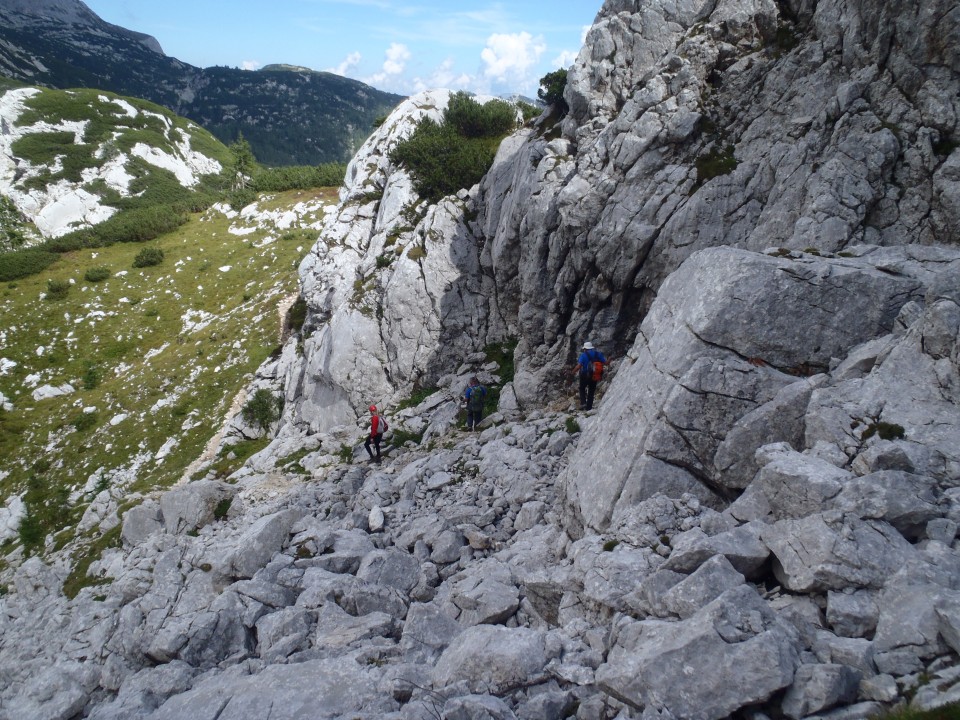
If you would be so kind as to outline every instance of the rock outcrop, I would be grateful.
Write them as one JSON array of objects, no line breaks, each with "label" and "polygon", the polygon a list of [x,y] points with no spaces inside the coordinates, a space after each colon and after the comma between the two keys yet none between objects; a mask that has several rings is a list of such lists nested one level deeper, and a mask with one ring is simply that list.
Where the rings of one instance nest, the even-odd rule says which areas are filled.
[{"label": "rock outcrop", "polygon": [[[257,379],[287,394],[277,437],[224,485],[205,481],[124,512],[120,548],[108,550],[89,566],[91,585],[69,602],[60,592],[66,561],[30,559],[11,574],[13,591],[0,600],[0,715],[62,718],[301,717],[466,718],[589,718],[866,717],[900,703],[930,708],[960,698],[960,296],[960,250],[957,246],[958,11],[938,0],[905,9],[888,2],[684,0],[677,2],[607,0],[569,77],[567,118],[544,117],[505,140],[482,183],[431,206],[415,196],[409,176],[389,164],[389,150],[422,116],[439,117],[446,93],[414,97],[388,119],[350,166],[340,206],[300,271],[308,315],[303,328]],[[560,373],[587,337],[615,359],[596,411],[580,414]],[[471,373],[500,388],[499,404],[477,433],[459,431],[455,396]],[[358,419],[370,402],[386,406],[393,428],[382,466],[360,464]],[[490,356],[489,347],[513,348],[516,372]]]}]

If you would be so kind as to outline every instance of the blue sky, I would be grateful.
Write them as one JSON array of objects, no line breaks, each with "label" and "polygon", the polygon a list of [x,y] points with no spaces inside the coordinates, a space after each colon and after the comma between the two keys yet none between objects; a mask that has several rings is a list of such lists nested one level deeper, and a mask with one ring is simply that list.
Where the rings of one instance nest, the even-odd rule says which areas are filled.
[{"label": "blue sky", "polygon": [[511,2],[459,2],[448,0],[276,0],[267,3],[262,0],[86,0],[89,7],[107,22],[152,35],[159,41],[166,54],[201,68],[216,65],[254,69],[273,63],[287,63],[336,73],[366,82],[376,88],[407,95],[424,89],[442,87],[494,94],[518,92],[535,97],[539,78],[551,71],[571,64],[582,44],[583,38],[603,0],[515,0]]}]

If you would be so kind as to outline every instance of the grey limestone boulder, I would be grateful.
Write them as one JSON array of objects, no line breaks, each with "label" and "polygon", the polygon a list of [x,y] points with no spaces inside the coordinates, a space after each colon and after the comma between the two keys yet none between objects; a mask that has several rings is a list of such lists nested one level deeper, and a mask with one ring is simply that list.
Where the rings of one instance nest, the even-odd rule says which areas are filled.
[{"label": "grey limestone boulder", "polygon": [[454,639],[438,660],[433,672],[433,681],[435,688],[439,689],[460,681],[464,682],[471,692],[502,694],[519,687],[529,686],[546,677],[545,669],[550,660],[559,655],[561,648],[559,642],[553,642],[547,634],[527,628],[508,628],[490,625],[478,625],[466,629]]},{"label": "grey limestone boulder", "polygon": [[296,606],[311,609],[318,609],[329,603],[335,603],[352,615],[358,616],[380,611],[400,620],[407,614],[408,601],[396,589],[368,582],[347,574],[332,573],[321,568],[315,567],[306,570],[299,584],[301,591],[296,600]]},{"label": "grey limestone boulder", "polygon": [[833,631],[840,636],[854,638],[872,636],[877,624],[879,613],[877,591],[862,589],[855,589],[846,592],[828,591],[827,598],[826,619]]},{"label": "grey limestone boulder", "polygon": [[690,575],[671,587],[663,594],[663,605],[681,618],[688,618],[710,602],[728,590],[738,587],[744,583],[744,576],[736,570],[727,558],[722,555],[718,555],[709,559]]},{"label": "grey limestone boulder", "polygon": [[160,504],[155,501],[148,500],[131,508],[124,513],[121,532],[122,540],[126,546],[135,546],[151,535],[164,529],[163,519]]},{"label": "grey limestone boulder", "polygon": [[782,520],[763,527],[760,537],[775,557],[774,574],[784,587],[796,592],[812,592],[843,589],[849,587],[882,588],[898,569],[913,561],[916,556],[914,548],[891,526],[881,521],[865,521],[855,518],[820,513],[802,518]]},{"label": "grey limestone boulder", "polygon": [[849,704],[856,699],[861,678],[860,673],[848,666],[832,664],[818,664],[816,665],[801,665],[797,670],[793,683],[784,698],[782,705],[783,711],[786,716],[795,720],[815,714],[842,704]]},{"label": "grey limestone boulder", "polygon": [[754,456],[759,447],[773,443],[784,442],[793,447],[800,447],[803,441],[807,403],[814,389],[823,379],[822,374],[787,385],[779,390],[773,398],[745,415],[732,427],[718,447],[714,460],[717,475],[716,480],[726,488],[745,488],[753,479],[760,466]]},{"label": "grey limestone boulder", "polygon": [[516,716],[508,704],[498,697],[487,695],[468,695],[449,699],[443,706],[443,720],[516,720]]},{"label": "grey limestone boulder", "polygon": [[882,470],[848,481],[833,506],[845,512],[854,512],[861,518],[881,519],[888,522],[907,538],[913,540],[920,538],[925,534],[928,521],[941,517],[942,511],[937,502],[937,482],[933,478],[898,470]]},{"label": "grey limestone boulder", "polygon": [[635,708],[665,709],[676,717],[694,717],[716,720],[726,717],[741,707],[764,700],[793,682],[795,669],[799,663],[799,640],[795,630],[768,608],[752,588],[741,585],[724,593],[689,618],[679,622],[648,620],[627,623],[619,627],[607,660],[597,671],[597,684],[615,697]]},{"label": "grey limestone boulder", "polygon": [[303,513],[299,510],[291,509],[275,513],[259,518],[241,534],[237,541],[235,549],[227,553],[220,566],[221,573],[229,577],[250,578],[268,562],[284,545],[289,537],[290,529]]},{"label": "grey limestone boulder", "polygon": [[147,717],[151,720],[181,720],[188,717],[197,720],[214,720],[218,718],[232,718],[236,720],[261,720],[265,717],[287,720],[309,717],[323,720],[336,718],[362,712],[384,715],[398,707],[392,698],[379,692],[375,675],[370,669],[352,660],[326,659],[290,664],[271,664],[259,672],[224,672],[205,678],[191,689],[166,701],[159,709]]},{"label": "grey limestone boulder", "polygon": [[405,659],[412,662],[434,663],[440,655],[460,632],[464,629],[456,620],[445,613],[435,604],[414,603],[410,607],[404,622],[400,643]]},{"label": "grey limestone boulder", "polygon": [[290,607],[265,615],[256,622],[257,644],[256,652],[262,658],[268,661],[280,660],[307,647],[316,618],[313,613],[302,608]]},{"label": "grey limestone boulder", "polygon": [[756,481],[766,497],[776,519],[805,517],[831,505],[831,500],[837,496],[852,476],[851,472],[842,470],[819,458],[801,454],[782,446],[779,452],[773,453],[769,447],[764,449],[769,460],[759,471]]},{"label": "grey limestone boulder", "polygon": [[188,691],[196,672],[194,668],[182,661],[174,661],[154,667],[144,668],[131,675],[124,680],[114,700],[94,707],[88,717],[92,720],[125,720],[147,716],[170,697]]},{"label": "grey limestone boulder", "polygon": [[334,573],[356,573],[363,558],[376,549],[367,534],[359,530],[339,530],[326,537],[322,546],[318,548],[320,554],[308,560],[302,561],[303,565],[309,567],[318,567]]},{"label": "grey limestone boulder", "polygon": [[672,549],[664,568],[686,573],[692,572],[709,559],[717,555],[724,556],[736,571],[750,578],[761,568],[770,556],[770,550],[763,540],[765,527],[763,523],[753,522],[710,536],[697,527],[678,535],[671,541]]},{"label": "grey limestone boulder", "polygon": [[221,503],[230,503],[237,489],[230,485],[216,481],[202,480],[176,487],[160,496],[160,505],[166,532],[177,534],[196,530],[214,521]]},{"label": "grey limestone boulder", "polygon": [[57,663],[30,678],[4,712],[11,718],[42,718],[46,720],[68,720],[79,715],[86,706],[98,685],[99,673],[95,666],[70,661]]},{"label": "grey limestone boulder", "polygon": [[481,624],[498,624],[504,622],[516,612],[520,604],[520,591],[514,582],[512,572],[506,564],[490,558],[475,567],[451,577],[440,590],[437,600],[442,603],[461,625],[466,626]]},{"label": "grey limestone boulder", "polygon": [[374,638],[399,638],[399,627],[396,619],[382,612],[373,612],[357,617],[348,614],[334,603],[328,603],[322,608],[317,619],[313,641],[316,646],[329,649],[339,649]]},{"label": "grey limestone boulder", "polygon": [[375,550],[365,555],[361,562],[356,574],[359,579],[397,590],[403,593],[409,593],[418,583],[420,576],[420,565],[416,558],[409,554],[397,549]]}]

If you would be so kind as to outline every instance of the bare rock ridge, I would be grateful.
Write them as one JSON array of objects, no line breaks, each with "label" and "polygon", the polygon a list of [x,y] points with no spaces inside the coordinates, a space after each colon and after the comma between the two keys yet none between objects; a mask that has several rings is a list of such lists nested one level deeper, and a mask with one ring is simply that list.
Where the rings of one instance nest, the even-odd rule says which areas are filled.
[{"label": "bare rock ridge", "polygon": [[[606,1],[569,76],[567,118],[544,117],[506,139],[482,183],[432,205],[415,196],[409,175],[389,163],[389,150],[424,117],[438,118],[450,95],[440,90],[407,99],[351,161],[339,203],[300,270],[307,321],[254,381],[285,393],[285,410],[268,446],[225,482],[212,476],[139,501],[118,519],[115,510],[88,519],[94,534],[121,522],[123,543],[90,564],[91,585],[69,601],[60,590],[71,559],[55,552],[6,571],[12,590],[0,600],[0,718],[112,719],[485,718],[530,720],[864,718],[905,703],[925,709],[960,700],[960,248],[957,233],[960,202],[960,12],[947,2],[701,0]],[[563,373],[588,338],[615,359],[596,411],[579,413]],[[479,433],[457,430],[457,394],[473,374],[500,393]],[[358,424],[372,401],[385,408],[393,429],[382,464],[366,465]],[[516,344],[514,369],[492,350]],[[237,418],[232,433],[252,432]]]}]

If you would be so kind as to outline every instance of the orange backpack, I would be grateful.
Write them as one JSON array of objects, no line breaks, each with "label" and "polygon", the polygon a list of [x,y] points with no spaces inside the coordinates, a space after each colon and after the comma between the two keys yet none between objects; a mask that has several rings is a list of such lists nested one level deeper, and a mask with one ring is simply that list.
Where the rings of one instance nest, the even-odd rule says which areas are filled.
[{"label": "orange backpack", "polygon": [[604,363],[598,360],[591,362],[591,380],[594,382],[600,382],[603,377],[604,367]]}]

